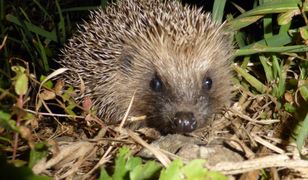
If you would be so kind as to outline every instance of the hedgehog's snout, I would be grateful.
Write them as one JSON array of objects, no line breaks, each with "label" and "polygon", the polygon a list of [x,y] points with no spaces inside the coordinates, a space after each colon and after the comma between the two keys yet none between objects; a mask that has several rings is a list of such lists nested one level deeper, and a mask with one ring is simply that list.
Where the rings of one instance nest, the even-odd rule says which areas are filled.
[{"label": "hedgehog's snout", "polygon": [[173,119],[173,127],[172,125],[173,130],[177,133],[186,133],[194,131],[197,127],[197,122],[195,117],[193,113],[191,112],[187,112],[181,111],[176,113]]}]

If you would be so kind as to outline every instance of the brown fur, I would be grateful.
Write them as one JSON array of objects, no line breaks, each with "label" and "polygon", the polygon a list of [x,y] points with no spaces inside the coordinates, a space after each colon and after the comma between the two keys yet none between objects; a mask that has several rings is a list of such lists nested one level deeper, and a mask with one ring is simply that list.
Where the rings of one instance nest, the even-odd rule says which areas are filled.
[{"label": "brown fur", "polygon": [[[190,111],[194,113],[199,127],[203,126],[207,118],[228,102],[230,98],[231,80],[228,61],[232,53],[232,45],[230,35],[223,31],[223,25],[212,22],[209,14],[202,13],[200,9],[183,6],[178,1],[142,0],[122,0],[115,4],[108,6],[106,10],[99,9],[91,13],[89,21],[80,26],[77,34],[69,40],[63,51],[60,63],[71,70],[66,76],[66,81],[77,88],[80,83],[77,73],[84,80],[86,88],[85,94],[80,94],[80,98],[90,96],[98,110],[98,115],[108,122],[117,122],[121,120],[135,91],[135,98],[130,116],[147,115],[147,124],[165,132],[170,131],[170,123],[175,113],[179,111]],[[156,75],[160,77],[164,86],[164,92],[155,92],[149,88],[150,81]],[[202,81],[206,77],[211,77],[213,84],[209,91],[202,90]]]}]

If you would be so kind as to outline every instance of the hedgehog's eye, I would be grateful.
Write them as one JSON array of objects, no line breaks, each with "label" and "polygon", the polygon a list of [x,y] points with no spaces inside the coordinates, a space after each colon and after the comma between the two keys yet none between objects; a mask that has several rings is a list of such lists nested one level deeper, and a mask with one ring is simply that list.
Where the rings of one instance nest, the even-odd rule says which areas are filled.
[{"label": "hedgehog's eye", "polygon": [[159,78],[156,74],[151,80],[150,83],[150,87],[153,91],[157,92],[161,92],[163,87],[162,80],[161,82],[160,76]]},{"label": "hedgehog's eye", "polygon": [[212,86],[212,79],[208,77],[205,77],[203,80],[202,84],[202,88],[205,90],[210,90]]}]

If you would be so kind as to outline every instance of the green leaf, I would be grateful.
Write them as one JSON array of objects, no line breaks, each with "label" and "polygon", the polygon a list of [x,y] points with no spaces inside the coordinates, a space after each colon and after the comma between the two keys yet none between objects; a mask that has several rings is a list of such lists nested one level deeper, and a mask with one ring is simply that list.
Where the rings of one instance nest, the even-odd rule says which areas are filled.
[{"label": "green leaf", "polygon": [[27,74],[23,74],[21,75],[17,78],[15,86],[15,90],[16,94],[21,95],[25,95],[28,89],[28,77],[25,75]]},{"label": "green leaf", "polygon": [[69,102],[73,100],[70,98],[72,98],[70,94],[74,93],[74,87],[72,85],[68,85],[68,87],[64,92],[61,97],[63,98],[61,99],[65,102],[67,102],[68,101]]},{"label": "green leaf", "polygon": [[47,156],[48,154],[48,148],[47,143],[43,142],[41,142],[36,144],[35,143],[35,148],[30,151],[29,165],[27,165],[31,168],[40,160]]},{"label": "green leaf", "polygon": [[[298,10],[298,4],[301,3],[301,0],[280,0],[282,1],[277,1],[267,2],[257,7],[253,8],[253,9],[242,14],[234,19],[228,23],[232,29],[237,30],[238,30],[251,24],[255,22],[261,18],[265,15],[269,14],[284,13],[290,11]],[[308,10],[307,4],[304,8],[305,12],[306,11]],[[284,21],[285,23],[288,21]],[[282,19],[285,20],[285,18]]]},{"label": "green leaf", "polygon": [[263,20],[263,24],[264,38],[266,41],[269,37],[270,39],[273,35],[272,26],[272,15],[266,15],[267,16],[264,16]]},{"label": "green leaf", "polygon": [[296,112],[296,106],[295,108],[292,104],[288,103],[286,103],[285,102],[284,107],[287,112],[294,113]]},{"label": "green leaf", "polygon": [[15,81],[15,90],[16,94],[21,95],[25,95],[28,89],[28,78],[26,74],[25,73],[25,68],[21,66],[12,66],[11,68],[16,74],[17,75],[13,78]]},{"label": "green leaf", "polygon": [[110,177],[105,169],[105,168],[102,167],[100,173],[100,175],[99,180],[112,180],[112,178]]},{"label": "green leaf", "polygon": [[292,38],[288,32],[284,32],[286,33],[280,33],[280,34],[269,37],[248,45],[242,48],[244,49],[253,48],[276,47],[283,46],[288,44],[292,42]]},{"label": "green leaf", "polygon": [[255,47],[248,49],[240,49],[236,50],[235,55],[236,56],[243,56],[250,55],[258,53],[273,52],[280,53],[303,52],[307,52],[308,50],[308,46],[304,45],[293,45],[291,46],[273,47],[263,46]]},{"label": "green leaf", "polygon": [[281,25],[279,30],[279,34],[283,34],[288,33],[289,30],[291,26],[291,21],[290,23],[283,25]]},{"label": "green leaf", "polygon": [[221,23],[223,18],[225,5],[226,4],[226,0],[215,0],[214,3],[212,11],[212,19],[217,22]]},{"label": "green leaf", "polygon": [[130,151],[128,147],[124,147],[120,149],[118,155],[117,153],[117,157],[115,161],[115,168],[114,173],[112,177],[114,179],[119,180],[124,179],[124,178],[128,171],[126,168],[126,164],[127,160],[130,156]]},{"label": "green leaf", "polygon": [[133,157],[129,158],[126,164],[126,168],[128,171],[132,171],[135,167],[142,165],[142,159],[139,157]]},{"label": "green leaf", "polygon": [[[53,82],[50,80],[49,80],[45,82],[42,86],[46,87],[51,89],[53,86]],[[40,82],[43,82],[46,78],[46,76],[42,75],[40,77]]]},{"label": "green leaf", "polygon": [[281,77],[282,70],[283,72],[281,65],[280,67],[279,62],[277,56],[274,55],[272,56],[273,58],[272,64],[273,68],[273,79],[275,79],[279,77]]},{"label": "green leaf", "polygon": [[268,60],[265,56],[261,55],[260,57],[259,55],[259,58],[265,72],[266,77],[267,81],[268,82],[269,82],[273,81],[274,77],[273,79],[273,74],[271,66],[268,64],[269,58]]},{"label": "green leaf", "polygon": [[[26,28],[30,31],[55,42],[58,42],[57,39],[56,31],[54,30],[50,32],[43,29],[35,25],[28,22],[22,22],[25,24]],[[18,18],[12,15],[8,14],[6,17],[7,21],[11,22],[19,26],[22,26],[22,24],[18,19]]]},{"label": "green leaf", "polygon": [[138,157],[133,157],[130,152],[130,150],[126,147],[122,147],[119,151],[116,158],[115,163],[115,168],[112,176],[108,175],[108,174],[105,168],[101,168],[100,176],[99,179],[101,180],[105,179],[110,180],[118,180],[129,179],[134,180],[153,179],[157,179],[160,169],[160,175],[159,180],[167,180],[171,179],[176,180],[188,179],[186,180],[211,179],[215,178],[218,179],[226,179],[226,177],[220,173],[208,171],[207,169],[203,168],[204,160],[194,160],[189,163],[185,166],[183,162],[180,159],[172,161],[170,165],[166,168],[162,169],[161,165],[154,161],[148,161],[144,164],[142,164],[142,159]]},{"label": "green leaf", "polygon": [[221,173],[219,172],[209,171],[207,174],[206,178],[204,179],[219,180],[227,180],[227,177]]},{"label": "green leaf", "polygon": [[286,69],[282,68],[281,69],[279,77],[277,93],[275,96],[278,98],[281,98],[284,94],[286,87],[287,71]]},{"label": "green leaf", "polygon": [[235,35],[236,44],[240,47],[239,48],[245,47],[246,46],[245,37],[246,39],[245,34],[246,33],[241,32],[237,32]]},{"label": "green leaf", "polygon": [[305,118],[303,122],[303,124],[297,137],[296,141],[297,147],[299,150],[300,152],[301,150],[304,145],[306,137],[307,139],[308,133],[308,113],[307,113]]},{"label": "green leaf", "polygon": [[278,20],[278,25],[285,25],[291,22],[294,16],[300,14],[300,10],[298,9],[294,9],[296,10],[291,10],[284,12],[286,13],[281,13],[278,17],[277,22]]},{"label": "green leaf", "polygon": [[71,99],[68,104],[69,105],[65,107],[65,109],[66,113],[70,115],[71,116],[76,116],[76,112],[75,114],[74,109],[76,106],[76,105]]},{"label": "green leaf", "polygon": [[258,16],[253,16],[238,18],[238,17],[228,22],[227,24],[230,28],[231,29],[235,31],[250,25],[254,23],[263,17],[264,16],[260,15]]},{"label": "green leaf", "polygon": [[38,6],[42,13],[43,11],[44,15],[45,16],[50,16],[47,10],[40,4],[38,0],[33,0],[34,3]]},{"label": "green leaf", "polygon": [[159,179],[162,180],[180,180],[183,175],[180,170],[183,166],[183,162],[180,160],[174,160],[167,168],[161,171],[161,174]]},{"label": "green leaf", "polygon": [[191,179],[200,180],[204,179],[205,176],[207,172],[208,171],[204,168],[203,167],[204,162],[205,164],[205,160],[195,159],[197,160],[193,160],[187,164],[187,165],[182,168],[182,172],[184,173],[187,178],[187,179]]},{"label": "green leaf", "polygon": [[14,71],[18,77],[20,75],[24,73],[25,73],[26,69],[24,67],[20,66],[13,66],[11,67],[12,71]]},{"label": "green leaf", "polygon": [[234,66],[233,66],[235,71],[244,77],[244,79],[246,79],[252,87],[253,86],[258,91],[261,93],[265,93],[267,91],[267,87],[261,82],[257,79],[251,75],[243,69],[240,67],[236,65]]},{"label": "green leaf", "polygon": [[55,1],[55,2],[59,16],[60,21],[59,21],[58,25],[59,29],[59,33],[60,32],[62,36],[60,37],[61,39],[61,43],[64,43],[66,39],[65,23],[65,22],[62,12],[61,8],[59,4],[58,0]]},{"label": "green leaf", "polygon": [[305,101],[308,101],[308,80],[299,80],[298,85],[299,83],[299,88],[298,86],[301,95]]},{"label": "green leaf", "polygon": [[[261,15],[277,13],[282,13],[293,10],[298,10],[298,4],[301,3],[301,0],[282,0],[279,2],[275,1],[266,3],[242,14],[238,17],[245,17],[250,16]],[[308,6],[306,5],[304,8],[305,11],[308,10]]]},{"label": "green leaf", "polygon": [[228,178],[222,174],[218,172],[215,172],[209,171],[203,167],[205,160],[200,159],[196,159],[191,161],[188,164],[182,168],[182,172],[183,172],[187,180],[195,180],[212,179],[225,180]]},{"label": "green leaf", "polygon": [[299,28],[299,31],[301,36],[304,40],[308,40],[308,27],[306,26],[304,27]]},{"label": "green leaf", "polygon": [[4,129],[16,132],[18,132],[18,126],[17,128],[16,123],[15,121],[11,119],[11,115],[5,112],[0,110],[0,124]]},{"label": "green leaf", "polygon": [[142,165],[137,165],[130,173],[130,179],[133,180],[138,180],[149,179],[155,175],[161,168],[161,166],[157,163],[153,161],[148,161],[146,164]]},{"label": "green leaf", "polygon": [[38,52],[39,52],[41,60],[40,63],[44,69],[45,72],[48,72],[49,70],[48,60],[46,52],[46,49],[42,43],[38,35],[36,35],[36,40],[38,41],[33,40],[33,42],[35,46],[36,47]]}]

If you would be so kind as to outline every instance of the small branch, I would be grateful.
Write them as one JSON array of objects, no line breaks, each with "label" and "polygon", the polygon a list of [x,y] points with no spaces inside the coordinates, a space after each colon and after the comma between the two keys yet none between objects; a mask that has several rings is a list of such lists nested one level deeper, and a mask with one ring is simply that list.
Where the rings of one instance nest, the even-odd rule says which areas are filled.
[{"label": "small branch", "polygon": [[[19,137],[19,133],[17,131],[14,135],[13,148],[13,153],[12,160],[15,160],[16,159],[18,144]],[[23,107],[23,95],[19,95],[18,99],[17,100],[16,106],[20,109],[24,108]],[[16,126],[19,127],[20,125],[21,114],[19,113],[18,112],[16,119]]]},{"label": "small branch", "polygon": [[71,115],[61,114],[47,113],[41,112],[37,112],[32,110],[26,109],[25,110],[25,111],[36,115],[50,116],[61,117],[75,118],[79,118],[83,119],[86,117],[82,116]]},{"label": "small branch", "polygon": [[1,45],[0,46],[0,50],[5,46],[7,38],[7,35],[6,35],[3,40]]},{"label": "small branch", "polygon": [[291,159],[288,155],[284,154],[282,155],[275,155],[258,158],[241,162],[222,162],[215,165],[214,166],[206,165],[210,170],[219,171],[225,174],[230,175],[238,174],[247,172],[260,169],[275,167],[281,167],[298,169],[299,168],[308,168],[308,161],[299,159]]}]

